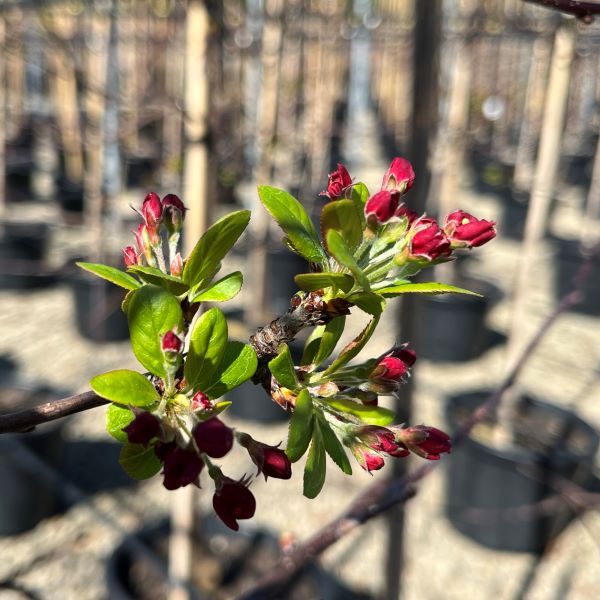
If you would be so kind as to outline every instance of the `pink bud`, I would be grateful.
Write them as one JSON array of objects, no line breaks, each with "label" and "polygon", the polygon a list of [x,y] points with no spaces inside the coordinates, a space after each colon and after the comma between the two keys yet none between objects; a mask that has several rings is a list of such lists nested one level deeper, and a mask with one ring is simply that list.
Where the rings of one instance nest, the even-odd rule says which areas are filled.
[{"label": "pink bud", "polygon": [[364,444],[356,442],[350,445],[350,449],[358,463],[362,468],[368,472],[381,469],[384,466],[385,462],[382,456]]},{"label": "pink bud", "polygon": [[239,530],[238,520],[252,518],[255,512],[256,506],[255,498],[243,481],[235,481],[227,477],[222,476],[213,497],[213,507],[216,513],[223,522],[230,528],[235,531]]},{"label": "pink bud", "polygon": [[322,192],[319,194],[329,197],[329,199],[334,200],[341,198],[347,189],[352,186],[352,179],[344,165],[339,162],[336,170],[328,175],[328,183],[327,190]]},{"label": "pink bud", "polygon": [[173,331],[167,331],[162,338],[161,343],[161,347],[163,352],[168,353],[175,353],[179,354],[182,350],[183,346],[183,343],[179,336]]},{"label": "pink bud", "polygon": [[496,233],[493,221],[478,219],[470,214],[460,210],[457,210],[448,215],[444,228],[445,232],[452,242],[453,247],[464,247],[469,248],[481,246],[495,237]]},{"label": "pink bud", "polygon": [[123,430],[127,435],[129,443],[136,444],[141,444],[145,446],[155,437],[160,433],[160,420],[148,411],[140,411],[130,423]]},{"label": "pink bud", "polygon": [[164,212],[164,218],[165,224],[170,234],[176,233],[180,231],[185,217],[186,208],[180,198],[174,194],[167,194],[162,201],[162,209]]},{"label": "pink bud", "polygon": [[126,267],[134,266],[140,264],[138,255],[134,247],[128,246],[123,249],[124,263]]},{"label": "pink bud", "polygon": [[393,216],[398,206],[399,198],[399,194],[383,190],[375,194],[368,199],[365,205],[365,216],[371,221],[376,221],[380,223],[385,223]]},{"label": "pink bud", "polygon": [[369,377],[371,380],[382,381],[401,382],[404,377],[408,372],[408,365],[403,361],[401,359],[394,356],[388,356],[380,360],[377,366],[374,368]]},{"label": "pink bud", "polygon": [[393,428],[396,436],[396,440],[405,446],[410,451],[424,458],[431,460],[439,460],[442,453],[451,453],[451,439],[446,433],[436,428],[423,425],[418,425],[404,429],[400,428]]},{"label": "pink bud", "polygon": [[401,203],[398,207],[394,213],[394,217],[401,218],[406,218],[409,228],[413,222],[417,220],[419,216],[417,212],[411,209],[404,203]]},{"label": "pink bud", "polygon": [[239,443],[247,449],[250,457],[258,469],[258,473],[262,472],[266,480],[269,476],[280,479],[290,479],[292,474],[291,467],[291,462],[284,451],[275,446],[268,445],[255,440],[246,433],[237,434]]},{"label": "pink bud", "polygon": [[403,194],[411,188],[414,182],[415,174],[411,164],[406,159],[399,157],[395,157],[392,161],[388,170],[384,176],[381,188],[383,190],[394,191]]},{"label": "pink bud", "polygon": [[380,452],[391,453],[396,451],[398,446],[395,440],[394,432],[383,427],[372,425],[366,425],[358,428],[353,434],[365,445],[372,449]]},{"label": "pink bud", "polygon": [[423,258],[432,261],[444,257],[450,256],[451,252],[451,245],[450,241],[446,235],[440,228],[435,219],[424,217],[416,221],[411,228],[413,234],[410,243],[410,255],[414,258]]},{"label": "pink bud", "polygon": [[406,345],[405,346],[393,351],[390,355],[399,359],[403,361],[406,365],[410,367],[416,362],[417,358],[416,352],[412,349]]},{"label": "pink bud", "polygon": [[163,210],[159,196],[156,193],[152,192],[147,194],[142,204],[141,214],[149,230],[153,230],[157,229],[161,222]]},{"label": "pink bud", "polygon": [[181,276],[183,269],[183,260],[181,255],[178,251],[170,262],[170,272],[172,276],[177,277]]},{"label": "pink bud", "polygon": [[227,454],[231,449],[233,445],[233,431],[215,416],[203,422],[197,424],[192,431],[192,434],[199,450],[207,454],[213,458],[221,458]]},{"label": "pink bud", "polygon": [[197,391],[193,396],[191,402],[191,408],[193,412],[200,411],[211,411],[214,407],[213,403],[206,394],[201,391]]}]

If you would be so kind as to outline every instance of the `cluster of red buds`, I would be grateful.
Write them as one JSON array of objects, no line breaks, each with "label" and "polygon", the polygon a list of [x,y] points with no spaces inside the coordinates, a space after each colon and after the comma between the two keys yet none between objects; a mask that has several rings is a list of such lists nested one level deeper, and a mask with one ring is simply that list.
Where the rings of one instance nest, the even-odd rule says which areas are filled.
[{"label": "cluster of red buds", "polygon": [[135,246],[128,246],[123,250],[125,266],[143,265],[144,261],[148,266],[157,267],[166,273],[166,266],[162,247],[161,226],[165,227],[168,233],[169,257],[169,273],[174,276],[180,276],[183,269],[183,259],[177,249],[186,209],[179,197],[174,194],[168,194],[161,200],[155,192],[148,193],[143,202],[140,214],[144,222],[140,224],[134,233],[136,242]]}]

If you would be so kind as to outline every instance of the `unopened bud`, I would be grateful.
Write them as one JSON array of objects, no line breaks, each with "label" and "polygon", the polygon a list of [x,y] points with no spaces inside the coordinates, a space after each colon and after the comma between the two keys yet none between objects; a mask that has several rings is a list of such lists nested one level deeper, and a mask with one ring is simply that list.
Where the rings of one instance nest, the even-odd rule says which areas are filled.
[{"label": "unopened bud", "polygon": [[174,194],[167,194],[162,201],[162,208],[164,216],[164,222],[169,232],[169,235],[178,234],[181,230],[185,215],[186,209],[180,198]]},{"label": "unopened bud", "polygon": [[140,264],[140,258],[137,253],[134,247],[128,246],[123,249],[124,263],[126,267],[134,266]]},{"label": "unopened bud", "polygon": [[171,260],[170,265],[170,272],[172,276],[176,277],[180,277],[183,271],[183,260],[181,255],[178,251]]},{"label": "unopened bud", "polygon": [[414,182],[415,174],[411,163],[402,157],[395,157],[392,161],[383,179],[381,189],[383,190],[394,191],[403,194],[411,188]]}]

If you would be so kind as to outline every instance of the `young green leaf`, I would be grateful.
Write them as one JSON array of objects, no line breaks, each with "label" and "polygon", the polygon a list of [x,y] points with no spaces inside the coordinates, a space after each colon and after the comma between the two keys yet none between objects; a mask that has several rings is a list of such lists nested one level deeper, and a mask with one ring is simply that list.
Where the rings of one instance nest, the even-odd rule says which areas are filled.
[{"label": "young green leaf", "polygon": [[294,365],[289,348],[287,344],[282,344],[279,351],[278,355],[268,363],[269,369],[277,381],[284,387],[293,390],[297,389],[300,386],[294,369]]},{"label": "young green leaf", "polygon": [[190,387],[194,390],[204,390],[210,388],[218,379],[218,368],[221,363],[228,340],[228,331],[227,322],[221,310],[217,308],[212,308],[201,316],[196,322],[190,337],[190,343],[184,369],[184,375]]},{"label": "young green leaf", "polygon": [[472,295],[482,297],[477,293],[461,288],[447,284],[434,282],[428,282],[426,283],[408,283],[384,288],[377,290],[377,293],[387,297],[395,297],[405,293],[414,293],[435,294],[454,293]]},{"label": "young green leaf", "polygon": [[324,328],[320,341],[319,347],[313,360],[314,364],[319,365],[325,361],[330,356],[334,350],[344,330],[346,317],[342,315],[331,320]]},{"label": "young green leaf", "polygon": [[314,359],[318,351],[325,328],[324,324],[315,327],[307,339],[304,346],[303,353],[300,364],[304,366],[309,365],[314,363]]},{"label": "young green leaf", "polygon": [[77,266],[106,280],[128,290],[134,290],[141,287],[141,283],[133,277],[116,268],[107,265],[82,262],[76,262]]},{"label": "young green leaf", "polygon": [[297,395],[294,411],[290,420],[287,446],[285,451],[290,461],[295,462],[299,460],[305,453],[311,440],[314,422],[313,417],[313,409],[312,400],[308,390],[304,389]]},{"label": "young green leaf", "polygon": [[127,434],[122,430],[129,425],[134,418],[134,414],[130,409],[119,406],[115,404],[110,404],[107,409],[106,414],[106,430],[111,436],[120,442],[127,442]]},{"label": "young green leaf", "polygon": [[147,284],[135,292],[129,302],[127,314],[133,352],[142,365],[150,372],[164,378],[166,374],[164,362],[164,356],[161,349],[161,338],[166,332],[175,328],[181,331],[183,330],[183,318],[181,309],[178,299],[163,287]]},{"label": "young green leaf", "polygon": [[237,387],[254,375],[258,363],[256,354],[253,348],[249,345],[241,342],[234,341],[227,343],[221,362],[217,370],[218,374],[218,380],[204,391],[211,399],[219,398],[231,390]]},{"label": "young green leaf", "polygon": [[347,293],[354,284],[354,279],[351,275],[344,273],[323,272],[321,273],[310,273],[298,274],[293,279],[300,289],[307,291],[314,291],[329,287],[335,286]]},{"label": "young green leaf", "polygon": [[295,250],[310,262],[320,263],[326,261],[327,258],[313,224],[302,205],[290,194],[283,190],[268,186],[258,186],[259,198],[267,210],[285,233],[289,242]]},{"label": "young green leaf", "polygon": [[335,463],[345,474],[350,475],[352,474],[352,468],[343,446],[338,438],[330,426],[324,418],[320,417],[318,421],[321,432],[324,445],[326,452]]},{"label": "young green leaf", "polygon": [[220,267],[221,261],[230,250],[248,225],[250,217],[250,210],[241,210],[229,214],[214,223],[202,236],[192,251],[185,264],[182,276],[183,281],[191,287],[204,288],[210,283]]},{"label": "young green leaf", "polygon": [[328,367],[324,373],[324,375],[329,375],[344,366],[358,354],[368,342],[377,327],[380,316],[375,316],[367,325],[360,334],[343,349],[336,360]]},{"label": "young green leaf", "polygon": [[121,450],[119,460],[119,462],[125,471],[133,478],[138,480],[147,479],[155,475],[160,469],[162,465],[160,461],[156,456],[153,447],[146,448],[143,445],[126,443]]},{"label": "young green leaf", "polygon": [[150,406],[159,400],[159,394],[149,380],[141,374],[135,371],[122,369],[123,370],[113,370],[95,377],[89,382],[94,392],[103,398],[126,406],[130,405],[140,407]]},{"label": "young green leaf", "polygon": [[139,275],[141,279],[148,283],[164,287],[174,295],[178,296],[184,293],[188,290],[189,286],[180,279],[164,273],[159,269],[154,267],[137,265],[129,266],[127,271]]},{"label": "young green leaf", "polygon": [[347,300],[357,306],[362,310],[370,315],[377,316],[381,315],[385,307],[386,301],[379,293],[365,292],[361,292],[348,296]]},{"label": "young green leaf", "polygon": [[304,480],[303,493],[305,497],[312,499],[318,495],[322,488],[325,480],[326,472],[325,449],[320,428],[316,426],[313,431],[312,441],[307,460],[304,473]]},{"label": "young green leaf", "polygon": [[357,201],[361,203],[363,207],[366,203],[369,197],[369,191],[366,185],[362,182],[358,182],[353,185],[352,190],[352,198]]},{"label": "young green leaf", "polygon": [[363,291],[370,291],[370,284],[362,269],[360,268],[346,242],[340,233],[333,228],[326,233],[327,247],[330,253],[337,261],[341,265],[349,269],[363,289]]},{"label": "young green leaf", "polygon": [[360,419],[367,424],[384,426],[394,421],[395,417],[395,413],[391,410],[381,407],[364,405],[349,399],[341,398],[336,399],[327,399],[330,406],[338,410],[352,415]]},{"label": "young green leaf", "polygon": [[357,204],[352,200],[346,198],[325,204],[322,210],[320,219],[321,231],[324,239],[327,240],[327,232],[332,229],[335,230],[342,236],[351,252],[355,250],[362,240],[364,228],[361,221],[362,206],[359,211]]},{"label": "young green leaf", "polygon": [[190,294],[190,302],[222,302],[230,300],[238,294],[242,287],[243,281],[242,272],[236,271],[211,284],[209,287],[198,293],[194,291]]}]

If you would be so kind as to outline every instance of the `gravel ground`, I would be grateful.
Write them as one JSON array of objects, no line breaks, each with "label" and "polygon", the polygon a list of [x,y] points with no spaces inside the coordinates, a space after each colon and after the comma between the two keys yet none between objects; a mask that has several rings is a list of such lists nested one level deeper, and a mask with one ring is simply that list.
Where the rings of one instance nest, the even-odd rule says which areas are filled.
[{"label": "gravel ground", "polygon": [[[103,407],[71,418],[63,431],[70,444],[87,442],[105,452],[80,456],[70,470],[79,474],[76,483],[87,489],[85,499],[26,533],[0,539],[0,580],[12,580],[46,600],[95,600],[109,597],[105,581],[105,561],[124,534],[167,513],[172,495],[163,490],[159,478],[132,486],[115,474],[113,448],[103,428]],[[418,495],[407,504],[406,558],[404,566],[404,599],[409,600],[481,598],[499,600],[515,598],[535,560],[531,555],[494,551],[483,548],[454,530],[444,516],[444,464],[420,485]],[[118,366],[137,368],[127,342],[100,345],[81,339],[74,328],[69,288],[61,286],[29,293],[0,291],[0,352],[8,352],[18,360],[23,376],[74,391],[85,390],[91,376]],[[575,402],[578,412],[594,425],[600,427],[600,387],[595,372],[600,361],[599,319],[569,312],[556,324],[522,374],[519,386],[562,406]],[[302,469],[297,467],[291,482],[257,480],[253,486],[259,507],[253,523],[303,540],[349,503],[350,499],[373,480],[361,471],[349,479],[332,467],[323,492],[316,502],[301,497]],[[600,516],[592,510],[570,525],[538,567],[526,597],[533,600],[558,598],[579,599],[599,597],[598,542]],[[498,384],[504,370],[504,349],[498,345],[471,362],[460,364],[422,362],[418,363],[415,421],[444,426],[443,398],[454,392]],[[380,595],[384,586],[385,521],[377,519],[348,536],[324,554],[323,564],[353,588]],[[520,254],[519,244],[501,238],[477,252],[477,258],[468,265],[469,272],[494,282],[506,295],[489,316],[489,327],[506,335],[511,317],[511,291]],[[523,327],[526,334],[531,334],[555,304],[552,286],[554,251],[549,241],[540,254]],[[568,192],[561,197],[551,228],[554,233],[574,236],[581,221],[581,194]],[[368,135],[372,122],[360,124],[366,132],[364,160],[351,172],[371,185],[377,185],[386,162]],[[82,249],[77,229],[56,228],[54,261]],[[231,422],[266,442],[277,443],[286,437],[286,425],[255,425],[231,418]],[[495,198],[478,196],[465,191],[459,204],[484,216],[495,217],[500,209]],[[369,354],[374,354],[394,343],[392,321],[375,340]],[[211,499],[208,491],[198,493],[198,504],[205,508]],[[352,318],[352,328],[360,328],[360,315]],[[0,591],[0,598],[20,597],[13,593]],[[114,478],[109,490],[103,469]],[[45,207],[45,218],[52,218],[52,210]],[[235,453],[224,464],[235,462]],[[30,209],[39,215],[39,206]]]}]

